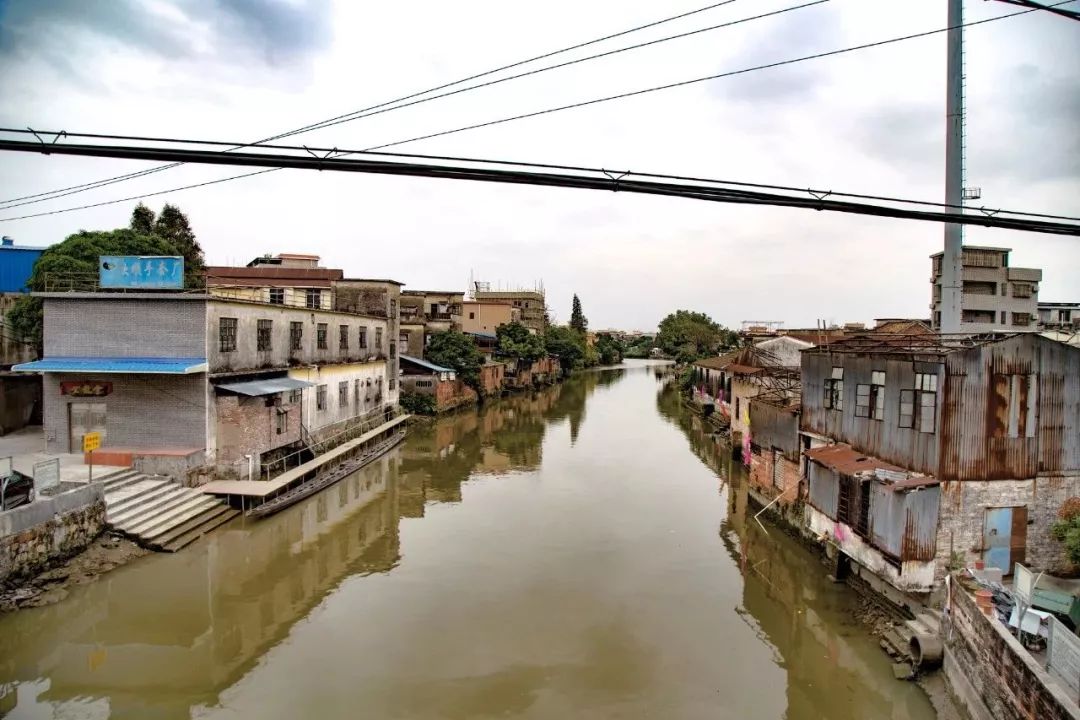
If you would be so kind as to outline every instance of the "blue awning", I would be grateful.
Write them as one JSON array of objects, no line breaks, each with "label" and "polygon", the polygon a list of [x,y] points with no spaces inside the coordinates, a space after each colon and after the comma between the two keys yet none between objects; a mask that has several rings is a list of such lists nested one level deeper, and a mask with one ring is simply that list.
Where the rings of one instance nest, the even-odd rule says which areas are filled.
[{"label": "blue awning", "polygon": [[454,372],[453,368],[447,368],[427,361],[422,359],[406,355],[400,355],[400,360],[434,372],[443,373]]},{"label": "blue awning", "polygon": [[310,387],[314,387],[315,383],[287,377],[281,377],[251,381],[216,385],[217,389],[224,390],[248,396],[260,396],[273,394]]},{"label": "blue awning", "polygon": [[166,374],[190,374],[206,372],[208,368],[206,358],[149,357],[53,357],[12,366],[13,371],[56,373]]}]

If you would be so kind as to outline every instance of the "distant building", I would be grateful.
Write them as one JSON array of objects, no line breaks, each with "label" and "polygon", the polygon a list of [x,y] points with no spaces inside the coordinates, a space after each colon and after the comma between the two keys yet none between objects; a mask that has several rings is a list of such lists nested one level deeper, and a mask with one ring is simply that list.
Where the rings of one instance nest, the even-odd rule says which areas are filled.
[{"label": "distant building", "polygon": [[1044,330],[1067,330],[1080,331],[1080,303],[1064,303],[1038,302],[1038,320],[1040,328]]},{"label": "distant building", "polygon": [[400,323],[401,344],[403,348],[407,348],[407,354],[421,359],[432,335],[454,329],[460,330],[462,326],[462,306],[464,299],[464,292],[449,291],[403,290],[401,294]]},{"label": "distant building", "polygon": [[[1009,267],[1009,255],[1012,249],[967,245],[962,249],[962,305],[961,332],[978,333],[1001,331],[1036,331],[1038,327],[1038,291],[1042,276],[1041,269]],[[937,332],[941,326],[941,289],[943,252],[932,254],[932,296],[931,300],[932,328]]]},{"label": "distant building", "polygon": [[34,265],[46,248],[16,245],[14,239],[8,236],[4,236],[0,242],[0,293],[24,293],[29,290],[28,285]]},{"label": "distant building", "polygon": [[538,333],[545,333],[549,320],[544,291],[541,289],[491,290],[488,283],[475,283],[473,293],[473,299],[477,301],[500,302],[508,302],[520,312],[520,322],[525,326]]},{"label": "distant building", "polygon": [[463,331],[473,333],[478,332],[495,333],[499,326],[510,323],[520,318],[520,310],[516,308],[508,301],[487,301],[469,300],[462,303],[461,327]]},{"label": "distant building", "polygon": [[435,399],[436,412],[443,412],[476,402],[477,398],[476,392],[457,377],[453,369],[441,366],[416,357],[401,356],[401,379],[403,391],[431,396]]}]

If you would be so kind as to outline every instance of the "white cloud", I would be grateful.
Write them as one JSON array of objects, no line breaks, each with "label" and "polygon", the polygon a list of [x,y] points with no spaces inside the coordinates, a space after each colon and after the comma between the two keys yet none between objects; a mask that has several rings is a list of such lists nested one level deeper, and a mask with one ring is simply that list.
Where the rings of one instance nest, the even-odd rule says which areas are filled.
[{"label": "white cloud", "polygon": [[[707,311],[729,325],[753,317],[806,326],[818,318],[850,320],[929,313],[929,254],[941,245],[942,228],[934,224],[605,193],[298,171],[284,171],[152,199],[151,205],[174,201],[187,211],[211,262],[243,262],[265,251],[312,250],[353,275],[392,276],[413,286],[463,287],[471,270],[490,280],[545,284],[556,315],[568,318],[571,293],[578,292],[593,326],[650,327],[677,306]],[[25,1],[9,3],[0,23],[19,36],[0,76],[0,124],[248,141],[374,104],[519,59],[700,6],[692,2],[554,2],[526,6],[489,0],[468,3],[352,3],[156,2],[153,13],[134,13],[121,24],[85,8],[67,13],[61,33],[41,33]],[[400,151],[492,157],[682,174],[936,200],[943,196],[945,37],[933,37],[405,145]],[[539,109],[946,25],[944,4],[930,0],[899,3],[836,0],[823,5],[363,119],[296,138],[303,143],[364,147]],[[1036,13],[968,31],[968,183],[982,186],[987,205],[1080,215],[1080,170],[1076,165],[1080,52],[1072,22]],[[105,160],[11,155],[0,166],[0,197],[9,198],[146,168],[146,164]],[[1014,247],[1013,264],[1045,268],[1041,296],[1072,300],[1080,254],[1076,240],[973,228],[967,241]],[[125,225],[132,203],[42,218],[0,223],[0,231],[30,245],[55,242],[78,229]],[[236,168],[188,167],[18,210],[47,210],[101,201],[239,174]],[[577,53],[584,54],[784,7],[792,2],[756,0],[730,5]],[[969,20],[1010,12],[1004,3],[968,3]]]}]

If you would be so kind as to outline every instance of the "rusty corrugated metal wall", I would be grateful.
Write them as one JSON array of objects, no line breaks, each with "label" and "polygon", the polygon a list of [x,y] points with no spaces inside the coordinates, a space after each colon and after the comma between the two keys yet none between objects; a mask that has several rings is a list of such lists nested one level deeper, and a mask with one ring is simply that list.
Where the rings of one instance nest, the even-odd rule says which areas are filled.
[{"label": "rusty corrugated metal wall", "polygon": [[[801,428],[849,444],[860,451],[905,468],[933,475],[937,470],[938,449],[941,436],[942,392],[945,371],[943,361],[934,357],[869,355],[852,353],[803,352],[802,369],[802,405]],[[912,428],[899,428],[900,391],[914,389],[916,373],[937,374],[939,389],[934,433],[924,433]],[[885,371],[885,399],[883,420],[855,416],[857,384],[871,384],[873,371]],[[824,407],[824,381],[831,377],[833,367],[844,367],[843,412]]]},{"label": "rusty corrugated metal wall", "polygon": [[814,462],[808,463],[809,471],[809,500],[811,505],[832,519],[836,519],[839,490],[839,476],[832,470]]},{"label": "rusty corrugated metal wall", "polygon": [[913,560],[928,561],[935,557],[940,500],[940,492],[936,485],[914,491],[894,492],[890,486],[871,480],[872,491],[871,504],[871,526],[872,544],[901,561]]},{"label": "rusty corrugated metal wall", "polygon": [[751,400],[750,407],[751,430],[753,442],[763,449],[777,448],[781,450],[786,458],[794,462],[798,462],[800,454],[798,413],[756,400]]},{"label": "rusty corrugated metal wall", "polygon": [[952,354],[948,357],[943,424],[944,442],[938,476],[946,480],[1028,479],[1041,472],[1080,471],[1080,351],[1034,334],[1026,334]]}]

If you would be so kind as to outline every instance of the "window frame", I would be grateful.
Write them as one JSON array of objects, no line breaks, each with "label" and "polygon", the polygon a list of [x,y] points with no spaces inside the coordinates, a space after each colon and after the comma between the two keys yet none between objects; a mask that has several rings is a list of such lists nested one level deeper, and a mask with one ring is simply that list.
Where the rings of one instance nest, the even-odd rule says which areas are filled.
[{"label": "window frame", "polygon": [[322,309],[322,288],[305,288],[305,307],[309,309]]},{"label": "window frame", "polygon": [[275,435],[283,435],[288,433],[288,411],[277,407],[275,427]]},{"label": "window frame", "polygon": [[349,351],[349,327],[346,323],[339,325],[339,351]]},{"label": "window frame", "polygon": [[283,305],[285,304],[285,288],[268,288],[268,301],[270,304]]},{"label": "window frame", "polygon": [[238,324],[238,318],[232,317],[221,317],[219,320],[219,352],[225,353],[230,352],[235,352],[237,348]]},{"label": "window frame", "polygon": [[368,345],[367,340],[367,326],[360,326],[358,329],[358,341],[360,349],[367,349]]},{"label": "window frame", "polygon": [[303,323],[296,321],[290,321],[290,352],[303,351]]},{"label": "window frame", "polygon": [[321,384],[316,387],[316,410],[321,411],[325,411],[327,408],[327,384]]},{"label": "window frame", "polygon": [[256,346],[257,352],[272,352],[272,341],[273,321],[270,319],[257,319],[256,328]]},{"label": "window frame", "polygon": [[317,350],[328,350],[328,323],[317,323],[316,330]]},{"label": "window frame", "polygon": [[338,395],[339,407],[344,408],[349,406],[349,384],[348,380],[344,380],[338,382]]}]

